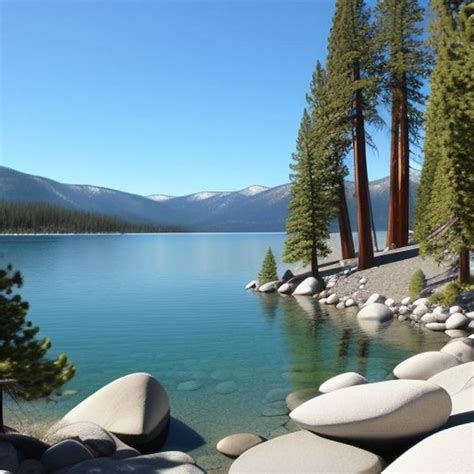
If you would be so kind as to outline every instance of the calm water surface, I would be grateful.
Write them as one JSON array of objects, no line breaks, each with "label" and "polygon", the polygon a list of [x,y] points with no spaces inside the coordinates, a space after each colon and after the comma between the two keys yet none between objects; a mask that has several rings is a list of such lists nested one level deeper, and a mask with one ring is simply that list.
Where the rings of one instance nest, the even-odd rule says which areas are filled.
[{"label": "calm water surface", "polygon": [[[280,261],[284,234],[165,234],[156,235],[0,237],[0,265],[10,262],[23,272],[25,283],[21,293],[31,306],[29,317],[53,342],[53,353],[65,351],[77,367],[77,375],[64,389],[78,391],[73,395],[57,397],[52,402],[9,407],[7,419],[12,421],[56,418],[106,383],[128,373],[146,371],[157,377],[167,389],[172,402],[172,414],[201,436],[184,436],[182,431],[171,437],[169,447],[189,450],[206,468],[221,467],[228,462],[213,449],[220,438],[236,432],[255,432],[270,437],[294,428],[282,411],[284,395],[296,389],[318,386],[324,380],[343,371],[354,370],[373,380],[389,378],[392,367],[412,353],[438,348],[446,341],[443,335],[414,329],[396,321],[386,327],[361,326],[355,318],[356,310],[338,311],[331,307],[321,307],[311,298],[256,294],[243,290],[243,285],[257,274],[266,249],[271,246]],[[184,382],[192,382],[195,391],[182,390]],[[176,432],[184,426],[175,421]]]}]

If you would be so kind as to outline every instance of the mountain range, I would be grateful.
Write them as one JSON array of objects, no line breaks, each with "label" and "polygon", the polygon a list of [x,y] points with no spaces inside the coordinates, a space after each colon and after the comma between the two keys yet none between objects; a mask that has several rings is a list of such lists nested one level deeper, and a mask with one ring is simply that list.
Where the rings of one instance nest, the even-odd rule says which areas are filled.
[{"label": "mountain range", "polygon": [[[220,232],[277,231],[284,231],[290,195],[290,185],[286,184],[270,188],[258,185],[254,185],[239,191],[229,192],[217,192],[205,191],[185,196],[176,197],[160,194],[145,196],[138,195],[93,185],[84,185],[64,184],[42,177],[35,176],[0,166],[0,200],[11,202],[40,202],[75,210],[100,213],[119,217],[135,223],[141,223],[180,226],[192,231]],[[370,190],[374,222],[376,229],[382,230],[386,229],[389,186],[389,178],[383,178],[370,183]],[[355,229],[355,216],[354,183],[346,180],[346,192],[353,229]],[[419,172],[413,171],[411,177],[411,210],[419,181]],[[331,230],[336,231],[338,226],[334,222]]]}]

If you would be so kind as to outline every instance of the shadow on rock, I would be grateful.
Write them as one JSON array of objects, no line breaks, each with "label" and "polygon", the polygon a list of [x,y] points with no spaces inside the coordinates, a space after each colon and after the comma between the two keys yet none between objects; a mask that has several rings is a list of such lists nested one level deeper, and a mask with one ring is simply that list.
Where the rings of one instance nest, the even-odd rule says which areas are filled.
[{"label": "shadow on rock", "polygon": [[200,434],[195,431],[183,422],[173,417],[171,417],[168,436],[164,444],[161,448],[161,451],[173,451],[175,450],[188,452],[204,445],[205,441]]}]

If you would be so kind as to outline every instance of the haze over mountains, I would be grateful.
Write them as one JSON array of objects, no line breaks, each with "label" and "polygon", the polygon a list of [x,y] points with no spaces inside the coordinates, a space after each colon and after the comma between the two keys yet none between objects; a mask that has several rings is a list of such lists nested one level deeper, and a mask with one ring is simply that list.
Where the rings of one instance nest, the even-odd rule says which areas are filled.
[{"label": "haze over mountains", "polygon": [[[180,226],[192,231],[223,232],[242,231],[284,231],[290,193],[290,185],[286,184],[272,188],[256,185],[234,192],[217,192],[205,191],[185,196],[176,197],[158,194],[150,196],[143,196],[91,185],[78,185],[64,184],[45,178],[22,173],[10,168],[0,166],[0,199],[7,201],[38,202],[51,204],[69,209],[100,213],[116,216],[132,222]],[[389,187],[388,178],[383,178],[370,183],[370,188],[375,228],[385,230]],[[354,231],[355,223],[354,184],[347,180],[346,189],[349,209]],[[411,210],[419,181],[419,174],[413,171],[411,179]],[[338,231],[334,222],[332,231]]]}]

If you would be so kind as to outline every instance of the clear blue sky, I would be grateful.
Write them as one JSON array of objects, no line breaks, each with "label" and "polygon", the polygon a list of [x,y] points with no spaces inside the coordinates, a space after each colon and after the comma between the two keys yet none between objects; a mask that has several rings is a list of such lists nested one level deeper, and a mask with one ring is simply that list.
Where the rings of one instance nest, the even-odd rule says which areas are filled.
[{"label": "clear blue sky", "polygon": [[[0,165],[70,183],[95,184],[141,194],[161,193],[179,195],[204,190],[237,190],[252,184],[274,186],[288,181],[289,164],[310,78],[317,59],[324,62],[334,0],[290,1],[253,0],[239,1],[66,0],[0,0],[1,96]],[[388,175],[388,129],[374,134],[379,154],[369,153],[369,176],[373,179]]]}]

